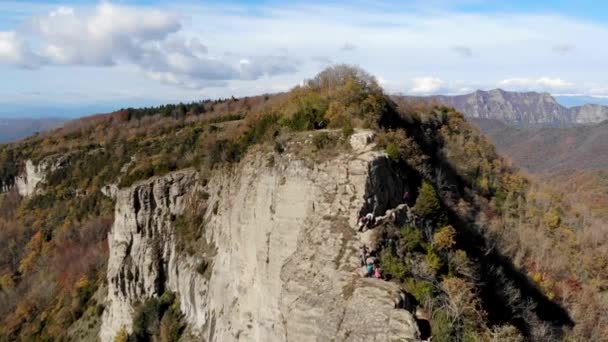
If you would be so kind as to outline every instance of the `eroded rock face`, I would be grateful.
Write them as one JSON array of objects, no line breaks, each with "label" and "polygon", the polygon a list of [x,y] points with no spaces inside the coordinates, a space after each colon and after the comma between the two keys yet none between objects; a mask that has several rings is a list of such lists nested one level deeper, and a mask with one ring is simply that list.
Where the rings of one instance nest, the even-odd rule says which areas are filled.
[{"label": "eroded rock face", "polygon": [[[194,171],[178,172],[118,191],[115,222],[110,235],[110,256],[108,272],[109,291],[100,334],[102,341],[111,341],[122,325],[130,331],[133,305],[138,300],[157,295],[166,288],[176,292],[190,328],[205,341],[325,341],[334,340],[365,341],[414,341],[418,339],[417,325],[411,314],[395,307],[401,295],[398,285],[384,281],[359,277],[358,250],[361,243],[357,228],[358,214],[367,205],[376,206],[378,211],[389,209],[391,199],[383,199],[381,204],[367,204],[367,199],[385,196],[369,192],[370,178],[380,182],[384,193],[402,193],[404,185],[386,174],[387,156],[358,147],[352,154],[346,154],[328,162],[314,164],[294,157],[290,154],[276,155],[273,164],[268,163],[268,155],[253,152],[233,170],[213,173],[206,182],[199,182]],[[197,188],[207,193],[210,208],[206,215],[205,237],[215,248],[209,279],[195,272],[196,258],[177,255],[171,231],[171,216],[182,212],[187,197]]]},{"label": "eroded rock face", "polygon": [[64,167],[67,162],[67,155],[54,155],[42,159],[38,164],[34,164],[32,160],[28,159],[25,163],[25,168],[22,174],[15,178],[15,184],[20,195],[24,197],[28,197],[32,195],[36,192],[36,188],[40,183],[44,182],[48,174]]}]

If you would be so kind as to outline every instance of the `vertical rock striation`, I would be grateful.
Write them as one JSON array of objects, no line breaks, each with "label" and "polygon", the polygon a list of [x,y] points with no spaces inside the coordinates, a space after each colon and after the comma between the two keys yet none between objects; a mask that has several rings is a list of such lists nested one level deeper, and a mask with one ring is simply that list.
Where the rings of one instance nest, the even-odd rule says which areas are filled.
[{"label": "vertical rock striation", "polygon": [[[357,217],[362,210],[385,211],[398,201],[404,190],[405,180],[396,177],[386,156],[354,143],[355,149],[327,162],[311,163],[288,154],[274,157],[274,163],[268,163],[268,154],[251,153],[231,172],[215,172],[204,182],[198,182],[195,171],[182,171],[143,182],[117,192],[116,217],[110,236],[110,257],[108,271],[109,292],[100,335],[102,341],[111,341],[121,327],[131,330],[131,317],[135,303],[169,289],[177,293],[189,327],[205,341],[315,341],[338,340],[361,341],[414,341],[418,339],[418,329],[410,312],[395,308],[401,291],[397,285],[381,280],[360,277],[357,251],[361,244],[357,230]],[[179,255],[176,249],[171,222],[172,215],[179,215],[195,189],[206,192],[210,210],[206,212],[205,237],[215,248],[209,274],[204,276],[195,271],[198,258]]]}]

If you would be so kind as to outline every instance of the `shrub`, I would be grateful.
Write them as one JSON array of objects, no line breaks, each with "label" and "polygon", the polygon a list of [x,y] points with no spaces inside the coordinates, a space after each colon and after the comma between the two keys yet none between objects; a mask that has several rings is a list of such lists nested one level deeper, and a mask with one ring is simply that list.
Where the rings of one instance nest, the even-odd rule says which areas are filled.
[{"label": "shrub", "polygon": [[404,288],[407,292],[412,294],[419,302],[423,302],[432,296],[432,284],[426,281],[417,281],[413,278],[409,278],[403,284]]},{"label": "shrub", "polygon": [[386,147],[386,152],[389,157],[390,158],[395,161],[397,161],[401,158],[399,149],[396,144],[391,142]]},{"label": "shrub", "polygon": [[421,186],[419,190],[419,194],[417,198],[414,206],[414,210],[417,214],[430,219],[434,219],[439,217],[441,213],[442,209],[440,201],[438,196],[434,188],[428,181],[424,181]]},{"label": "shrub", "polygon": [[380,256],[381,266],[384,272],[389,275],[393,278],[400,281],[403,280],[407,272],[407,268],[401,259],[395,256],[388,249],[384,249],[386,250],[381,251]]},{"label": "shrub", "polygon": [[291,101],[295,102],[296,112],[283,120],[283,124],[295,131],[300,131],[323,128],[327,126],[324,116],[328,108],[328,102],[315,92],[308,89],[304,89],[294,93],[294,97]]},{"label": "shrub", "polygon": [[454,340],[452,335],[453,327],[452,322],[446,312],[442,310],[436,310],[433,314],[431,319],[431,323],[433,335],[433,342],[450,342]]},{"label": "shrub", "polygon": [[454,228],[450,225],[443,227],[433,235],[433,246],[440,250],[447,250],[452,248],[455,244],[455,238],[456,232]]},{"label": "shrub", "polygon": [[175,342],[179,341],[185,327],[185,324],[183,319],[183,315],[180,310],[179,305],[179,301],[175,301],[169,308],[162,318],[160,324],[159,338],[160,342]]},{"label": "shrub", "polygon": [[354,132],[354,129],[352,124],[349,120],[342,128],[342,135],[345,139],[350,137]]},{"label": "shrub", "polygon": [[125,327],[123,326],[118,332],[114,339],[114,342],[127,342],[129,341],[129,337]]},{"label": "shrub", "polygon": [[550,210],[552,211],[547,212],[544,216],[544,220],[547,226],[551,229],[555,229],[559,227],[561,223],[561,218],[559,212],[555,209]]},{"label": "shrub", "polygon": [[409,225],[405,225],[400,231],[401,237],[400,243],[401,242],[406,251],[410,252],[414,250],[419,247],[423,243],[422,232],[414,227]]},{"label": "shrub", "polygon": [[441,257],[430,248],[428,248],[425,256],[425,260],[429,267],[436,272],[437,272],[443,267],[443,263]]},{"label": "shrub", "polygon": [[181,335],[184,325],[182,320],[183,316],[180,311],[179,304],[174,293],[167,291],[158,298],[149,298],[137,307],[134,313],[133,324],[133,336],[136,341],[146,341],[155,340],[159,336],[161,341],[177,341]]}]

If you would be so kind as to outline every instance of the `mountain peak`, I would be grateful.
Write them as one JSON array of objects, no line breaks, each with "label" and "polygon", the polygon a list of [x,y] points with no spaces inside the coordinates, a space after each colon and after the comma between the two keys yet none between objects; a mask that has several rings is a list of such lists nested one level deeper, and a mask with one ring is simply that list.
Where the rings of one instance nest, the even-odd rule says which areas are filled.
[{"label": "mountain peak", "polygon": [[599,105],[591,105],[568,108],[559,104],[555,98],[548,92],[514,92],[498,88],[489,90],[477,90],[473,93],[456,96],[432,96],[427,98],[455,108],[466,116],[475,118],[490,119],[496,119],[515,126],[569,126],[580,124],[596,123],[608,119],[608,107]]}]

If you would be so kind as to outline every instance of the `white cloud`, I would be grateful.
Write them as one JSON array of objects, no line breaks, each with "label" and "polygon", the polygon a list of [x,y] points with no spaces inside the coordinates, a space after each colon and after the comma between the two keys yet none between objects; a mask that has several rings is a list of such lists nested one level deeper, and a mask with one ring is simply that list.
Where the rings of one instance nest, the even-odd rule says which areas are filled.
[{"label": "white cloud", "polygon": [[562,79],[558,78],[540,77],[542,78],[511,78],[503,80],[499,82],[499,86],[506,88],[510,90],[522,90],[526,91],[531,90],[539,90],[544,91],[555,92],[566,91],[573,88],[575,86],[573,84]]},{"label": "white cloud", "polygon": [[415,94],[424,95],[434,94],[438,93],[442,90],[444,85],[444,81],[438,78],[432,77],[420,77],[412,79],[413,86],[410,91]]},{"label": "white cloud", "polygon": [[[245,95],[287,90],[302,79],[310,78],[328,64],[339,63],[357,64],[374,75],[383,75],[383,85],[391,92],[456,93],[477,89],[490,89],[498,86],[516,90],[535,90],[562,93],[583,93],[605,89],[608,69],[608,45],[596,43],[608,35],[608,24],[550,13],[522,13],[460,12],[451,7],[413,8],[398,4],[390,7],[373,6],[365,2],[337,3],[282,3],[246,5],[229,5],[179,0],[132,7],[106,3],[51,10],[45,5],[47,15],[35,16],[23,26],[14,18],[3,26],[16,31],[10,39],[4,33],[0,50],[0,63],[28,67],[64,64],[64,69],[52,67],[30,73],[3,66],[1,72],[21,80],[21,85],[0,85],[0,94],[55,86],[53,79],[64,76],[63,85],[78,90],[84,87],[95,93],[109,88],[134,86],[154,98],[197,98],[201,94],[199,87],[227,84],[225,89],[205,89],[206,93],[216,96]],[[96,78],[96,87],[80,75],[86,69],[88,75]],[[29,12],[40,13],[42,6],[30,6]],[[553,75],[546,81],[538,81],[537,75]],[[568,53],[568,58],[557,58],[556,53]],[[176,90],[158,85],[162,83],[173,85]],[[20,2],[13,6],[19,9],[25,6]],[[152,82],[138,75],[144,75],[158,82]],[[418,80],[413,82],[412,77],[427,76]],[[555,83],[556,78],[570,85]],[[96,68],[107,66],[102,72]]]},{"label": "white cloud", "polygon": [[0,63],[11,64],[17,65],[26,68],[32,68],[38,65],[43,60],[32,53],[26,43],[13,31],[8,32],[0,32]]},{"label": "white cloud", "polygon": [[[98,67],[105,67],[120,64],[131,64],[141,67],[148,78],[164,83],[190,89],[200,88],[211,84],[216,85],[224,83],[218,81],[241,79],[253,80],[266,75],[271,76],[296,71],[297,62],[285,56],[248,56],[249,63],[244,64],[237,62],[237,56],[226,58],[210,55],[206,45],[202,43],[198,37],[187,37],[183,31],[182,23],[183,17],[175,12],[157,9],[121,6],[103,2],[89,12],[81,12],[69,7],[61,7],[45,15],[35,16],[27,21],[26,29],[21,32],[0,32],[0,63],[26,67],[41,67],[45,65],[78,65]],[[36,49],[31,49],[26,40],[36,42]]]}]

